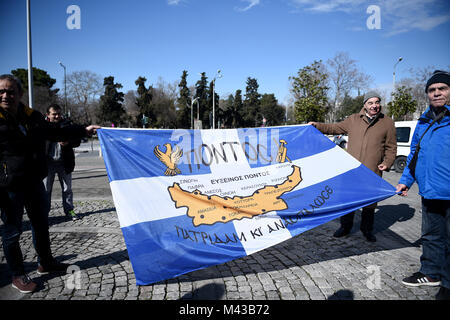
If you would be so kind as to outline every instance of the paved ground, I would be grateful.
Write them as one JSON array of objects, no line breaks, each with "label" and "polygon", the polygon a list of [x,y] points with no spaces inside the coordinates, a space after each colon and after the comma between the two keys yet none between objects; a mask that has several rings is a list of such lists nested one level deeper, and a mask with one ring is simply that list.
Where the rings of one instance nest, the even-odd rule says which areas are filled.
[{"label": "paved ground", "polygon": [[[83,145],[80,151],[89,151],[77,154],[77,166],[73,178],[76,210],[83,219],[73,222],[64,218],[59,197],[59,189],[55,183],[52,207],[50,214],[50,233],[53,253],[60,260],[73,265],[73,273],[59,276],[38,276],[36,272],[36,256],[33,246],[28,218],[24,216],[24,231],[21,242],[27,272],[39,283],[39,290],[31,294],[21,294],[11,288],[10,277],[2,250],[0,254],[0,299],[102,300],[173,300],[177,299],[264,300],[352,300],[432,300],[439,288],[410,288],[401,284],[401,279],[418,270],[421,251],[419,239],[420,235],[421,216],[417,188],[413,187],[408,198],[396,196],[379,203],[375,225],[376,243],[368,243],[359,231],[359,215],[356,215],[354,230],[349,236],[337,239],[331,236],[338,227],[338,221],[332,221],[268,249],[243,258],[194,272],[148,286],[136,286],[135,280],[113,203],[103,162],[98,156],[98,146]],[[385,175],[385,179],[395,186],[400,174],[393,172]]]}]

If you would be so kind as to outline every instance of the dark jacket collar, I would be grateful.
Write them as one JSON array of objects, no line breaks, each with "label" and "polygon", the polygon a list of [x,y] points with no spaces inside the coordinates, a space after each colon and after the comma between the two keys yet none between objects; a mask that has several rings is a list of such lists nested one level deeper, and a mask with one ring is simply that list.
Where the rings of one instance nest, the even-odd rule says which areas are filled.
[{"label": "dark jacket collar", "polygon": [[364,107],[360,110],[359,115],[359,117],[364,119],[367,123],[372,124],[370,123],[374,123],[380,118],[384,118],[384,114],[381,111],[371,119],[367,116],[365,108]]},{"label": "dark jacket collar", "polygon": [[19,103],[18,109],[17,116],[13,116],[13,115],[7,112],[2,108],[0,108],[0,119],[6,119],[7,121],[11,121],[20,123],[30,116],[34,111],[30,108],[26,106],[22,103]]},{"label": "dark jacket collar", "polygon": [[[434,109],[430,106],[428,106],[428,107],[418,120],[430,123],[429,122],[433,121],[436,116],[437,116],[433,110]],[[445,105],[444,107],[446,114],[443,116],[450,116],[450,107],[449,105]],[[441,118],[441,120],[439,122],[443,120]]]}]

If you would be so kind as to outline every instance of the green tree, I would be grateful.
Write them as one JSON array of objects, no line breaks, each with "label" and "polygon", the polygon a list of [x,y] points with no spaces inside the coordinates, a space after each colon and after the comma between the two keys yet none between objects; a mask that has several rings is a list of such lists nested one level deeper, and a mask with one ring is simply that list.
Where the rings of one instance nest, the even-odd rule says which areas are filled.
[{"label": "green tree", "polygon": [[122,124],[124,120],[123,118],[126,114],[126,113],[121,103],[124,101],[124,93],[117,91],[123,86],[119,83],[114,83],[114,76],[104,77],[104,82],[103,84],[105,89],[104,93],[100,98],[100,102],[98,111],[97,115],[100,122],[106,125],[112,124],[117,125]]},{"label": "green tree", "polygon": [[416,111],[417,107],[417,102],[412,96],[412,89],[404,86],[401,86],[396,88],[396,89],[391,95],[393,99],[387,104],[388,108],[388,115],[393,116],[396,121],[402,120],[406,120],[407,115]]},{"label": "green tree", "polygon": [[209,114],[212,110],[212,105],[208,107],[208,85],[207,78],[204,71],[201,74],[201,79],[197,82],[195,86],[196,90],[195,98],[199,98],[198,100],[200,112],[200,120],[202,120],[202,124],[203,128],[206,128],[209,124]]},{"label": "green tree", "polygon": [[279,105],[277,100],[274,94],[262,94],[260,102],[260,113],[266,120],[265,126],[273,126],[280,125],[284,123],[285,113],[285,109]]},{"label": "green tree", "polygon": [[235,93],[234,100],[233,108],[232,123],[232,128],[236,128],[245,126],[244,125],[243,118],[243,107],[242,94],[242,90],[238,89]]},{"label": "green tree", "polygon": [[[49,74],[44,70],[37,68],[33,67],[33,85],[39,87],[44,87],[49,89],[54,95],[60,90],[56,89],[51,90],[52,86],[56,83],[56,79],[51,78]],[[28,69],[19,68],[11,71],[12,74],[21,80],[24,89],[28,91]]]},{"label": "green tree", "polygon": [[144,115],[149,118],[149,121],[155,121],[156,116],[152,105],[153,93],[153,89],[150,85],[147,89],[145,83],[147,79],[141,76],[134,82],[138,87],[137,92],[138,96],[136,99],[136,104],[139,109],[139,113],[136,120],[138,124],[142,125],[142,120]]},{"label": "green tree", "polygon": [[259,85],[258,84],[257,79],[248,77],[246,83],[247,84],[246,88],[245,99],[243,103],[243,121],[245,126],[249,127],[253,127],[257,126],[262,123],[262,117],[260,113],[260,100],[261,96],[258,92]]},{"label": "green tree", "polygon": [[221,101],[220,105],[223,109],[222,112],[222,116],[220,124],[228,128],[232,127],[233,118],[234,100],[234,96],[230,93],[226,101]]},{"label": "green tree", "polygon": [[347,94],[346,94],[336,115],[336,119],[337,121],[341,121],[345,119],[347,117],[352,114],[357,113],[362,109],[363,105],[364,96],[360,95],[354,98],[351,97]]},{"label": "green tree", "polygon": [[323,122],[327,111],[327,92],[329,88],[326,84],[327,78],[327,74],[321,71],[322,61],[315,61],[310,65],[306,66],[298,71],[297,77],[289,77],[292,84],[291,92],[293,93],[295,100],[294,104],[296,120],[301,123],[303,122],[316,121]]},{"label": "green tree", "polygon": [[219,103],[220,97],[214,89],[214,94],[213,96],[213,91],[214,81],[209,82],[209,87],[207,93],[207,102],[210,112],[211,116],[208,115],[210,122],[210,127],[212,127],[212,121],[213,101],[213,97],[214,95],[215,122],[215,126],[217,129],[217,124],[224,115],[222,111],[219,107]]},{"label": "green tree", "polygon": [[[41,112],[45,113],[48,106],[52,103],[58,102],[58,95],[59,88],[52,89],[53,85],[56,83],[56,79],[51,78],[49,74],[44,70],[37,68],[33,67],[33,87],[34,91],[33,108]],[[11,74],[19,78],[22,83],[25,92],[22,101],[27,104],[28,100],[28,69],[19,68],[11,71]],[[64,101],[59,103],[61,103],[64,111]]]},{"label": "green tree", "polygon": [[179,85],[178,83],[179,91],[179,96],[177,100],[178,107],[177,116],[177,126],[180,128],[190,128],[192,124],[191,123],[191,102],[190,91],[187,85],[187,80],[188,72],[184,69]]}]

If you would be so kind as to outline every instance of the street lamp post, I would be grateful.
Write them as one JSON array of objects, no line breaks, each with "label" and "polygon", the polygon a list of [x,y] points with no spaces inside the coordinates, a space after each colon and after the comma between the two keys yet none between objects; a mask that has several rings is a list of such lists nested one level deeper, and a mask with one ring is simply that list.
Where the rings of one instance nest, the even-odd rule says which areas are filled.
[{"label": "street lamp post", "polygon": [[61,61],[57,62],[63,67],[64,71],[64,86],[65,102],[65,114],[67,117],[67,99],[66,82],[66,69],[65,65],[63,65]]},{"label": "street lamp post", "polygon": [[197,102],[197,119],[198,121],[199,113],[199,106],[198,101],[199,97],[198,97],[194,99],[193,99],[191,103],[191,129],[194,129],[193,116],[193,106],[194,102]]},{"label": "street lamp post", "polygon": [[31,23],[30,4],[30,0],[26,1],[27,23],[27,42],[28,64],[28,87],[29,103],[29,107],[33,109],[33,84],[32,55],[32,51],[31,30]]},{"label": "street lamp post", "polygon": [[[190,129],[193,129],[194,124],[193,121],[193,103],[191,100],[190,111],[191,115],[190,122]],[[186,106],[189,107],[188,103],[186,103]]]},{"label": "street lamp post", "polygon": [[401,57],[399,57],[397,62],[394,64],[393,73],[393,91],[395,91],[395,69],[398,63],[402,61],[404,59]]},{"label": "street lamp post", "polygon": [[215,82],[217,78],[221,78],[222,77],[221,70],[219,69],[214,79],[213,80],[213,88],[212,86],[213,92],[213,124],[212,129],[215,129]]}]

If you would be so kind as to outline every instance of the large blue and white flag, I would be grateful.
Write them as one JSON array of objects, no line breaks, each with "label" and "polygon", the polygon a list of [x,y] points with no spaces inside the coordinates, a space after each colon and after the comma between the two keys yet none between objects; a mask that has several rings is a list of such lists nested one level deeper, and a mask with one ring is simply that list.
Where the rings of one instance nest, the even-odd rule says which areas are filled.
[{"label": "large blue and white flag", "polygon": [[395,188],[364,166],[310,125],[297,126],[216,130],[184,130],[100,129],[98,133],[112,193],[121,228],[138,285],[149,284],[251,254],[291,238],[303,232],[367,205],[387,198],[395,194]]}]

